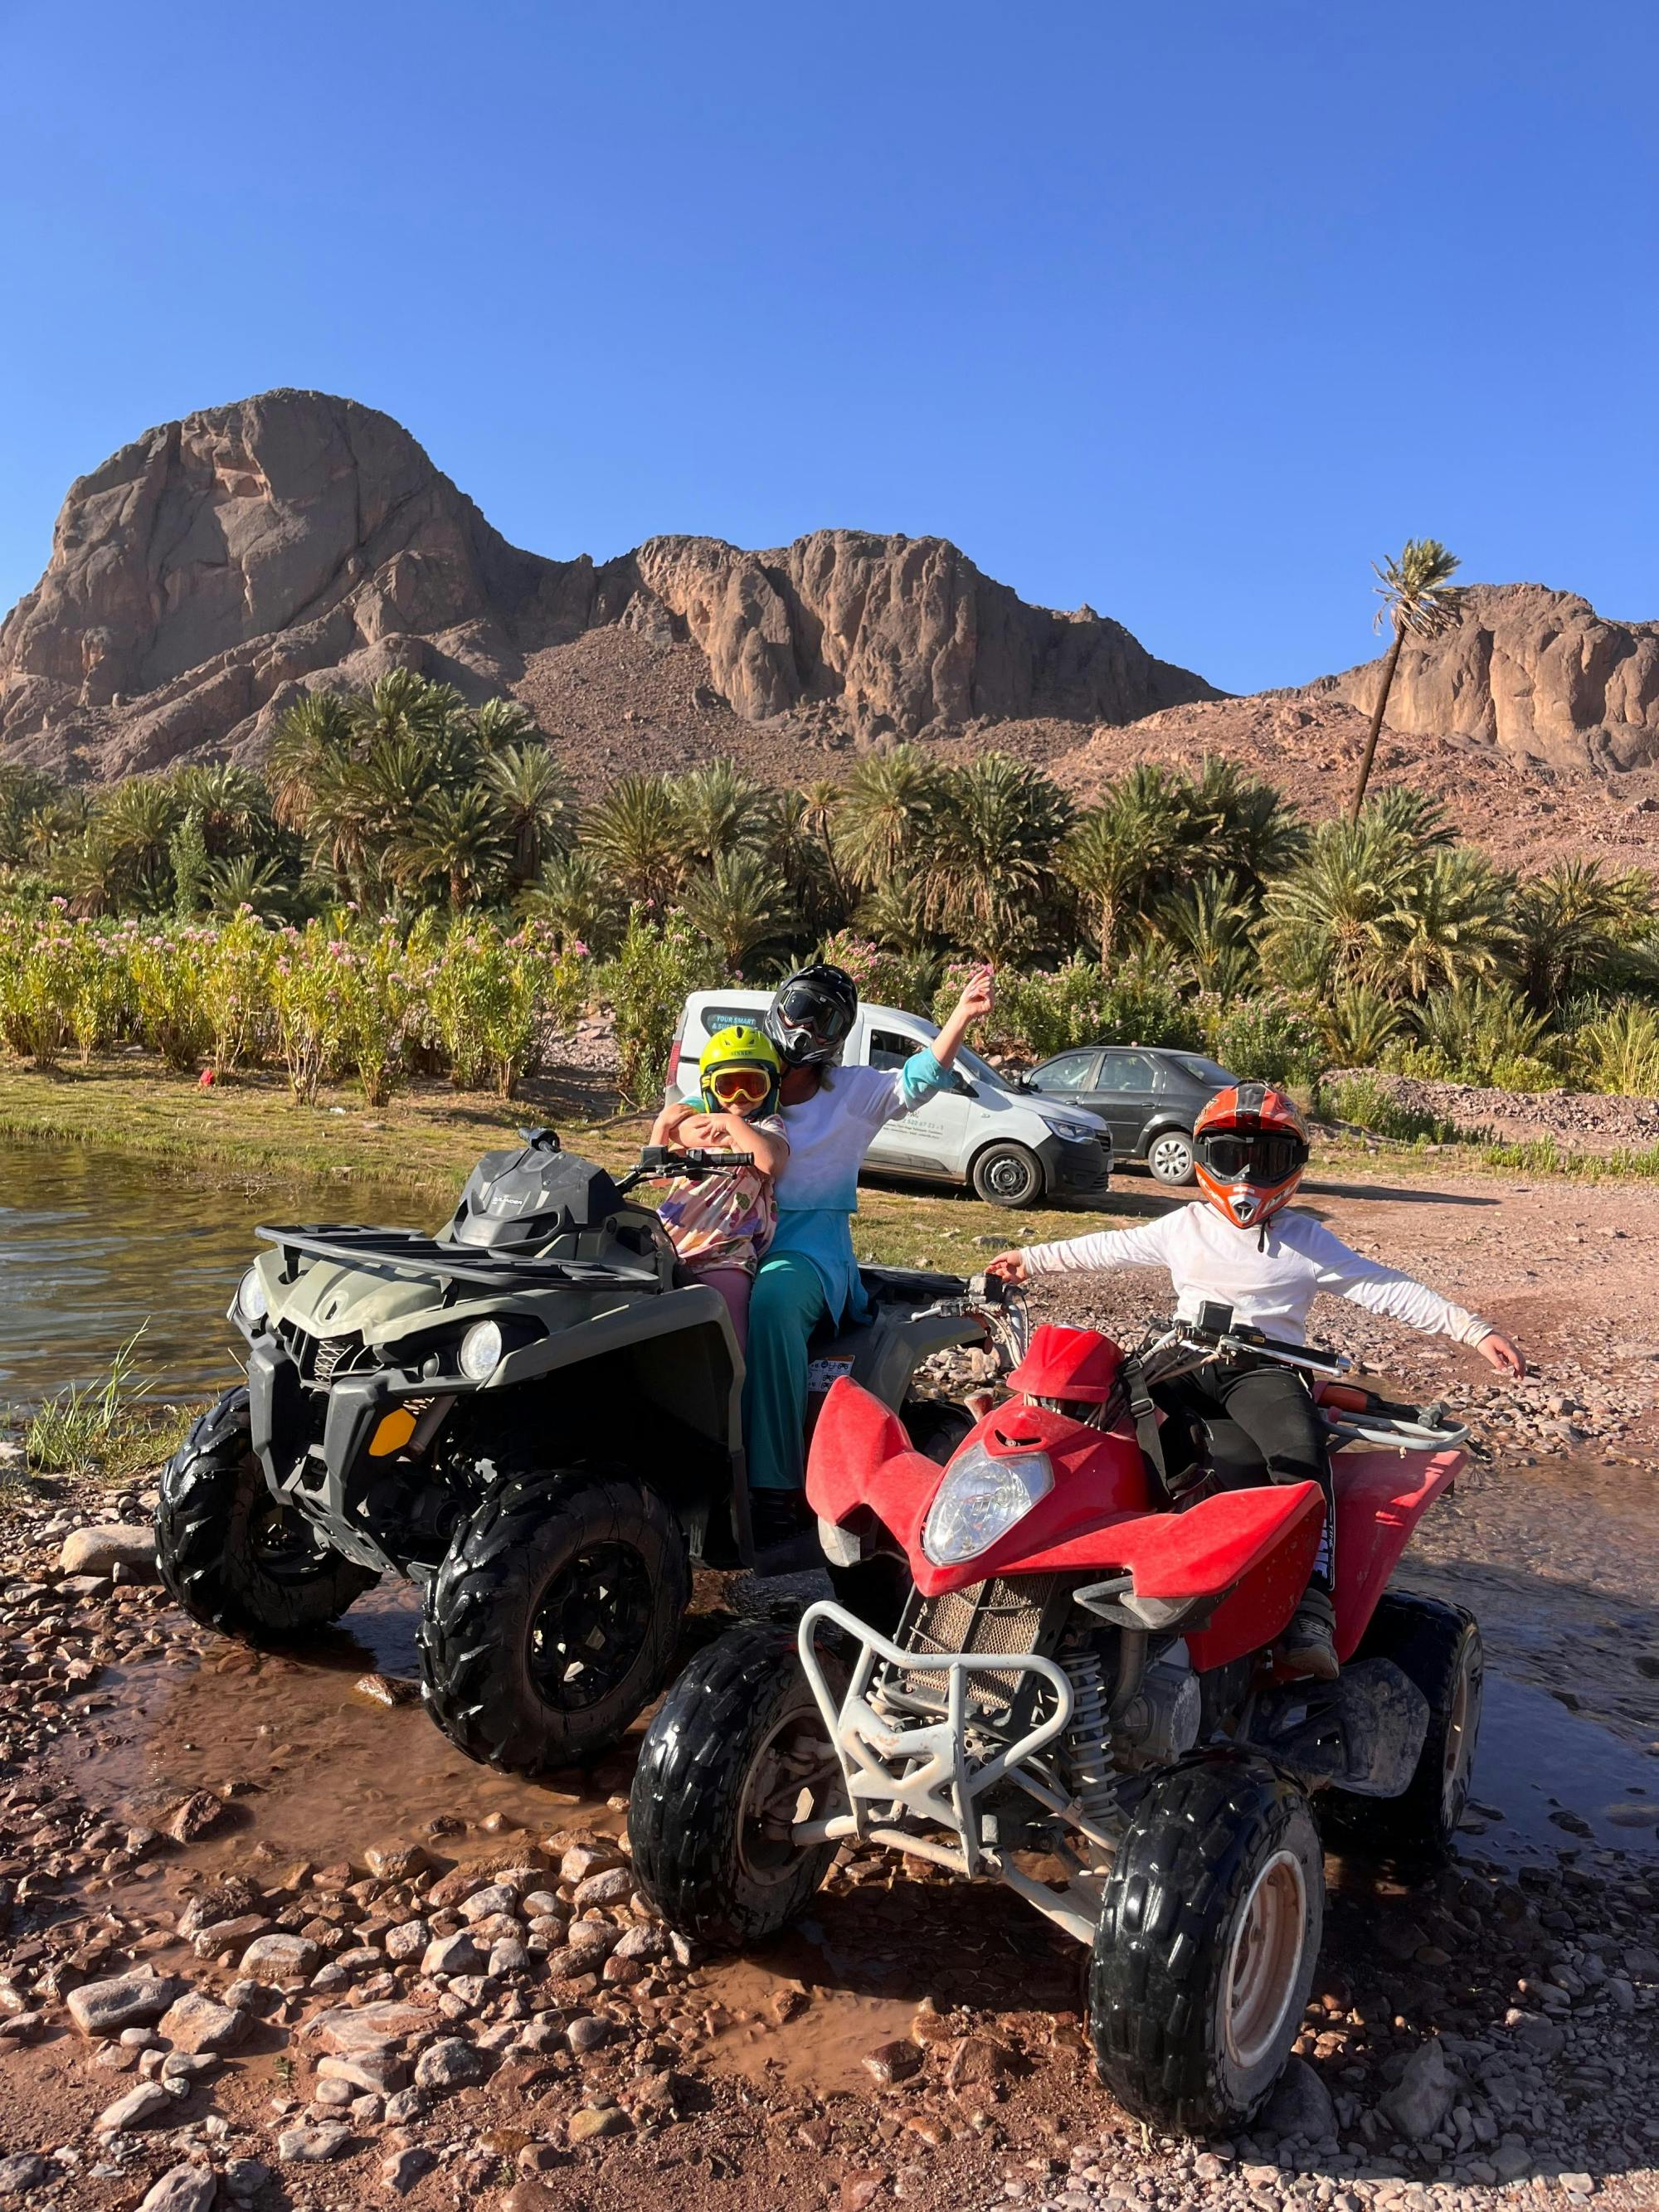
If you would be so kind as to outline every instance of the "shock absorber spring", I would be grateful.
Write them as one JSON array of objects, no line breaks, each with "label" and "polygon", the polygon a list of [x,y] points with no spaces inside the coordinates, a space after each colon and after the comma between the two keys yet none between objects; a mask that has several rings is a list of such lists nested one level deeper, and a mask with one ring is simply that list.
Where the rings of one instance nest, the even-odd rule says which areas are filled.
[{"label": "shock absorber spring", "polygon": [[1066,1654],[1065,1664],[1073,1688],[1073,1709],[1065,1740],[1065,1765],[1071,1792],[1085,1815],[1095,1823],[1104,1824],[1113,1817],[1117,1779],[1111,1754],[1109,1700],[1099,1656],[1092,1648],[1085,1646]]}]

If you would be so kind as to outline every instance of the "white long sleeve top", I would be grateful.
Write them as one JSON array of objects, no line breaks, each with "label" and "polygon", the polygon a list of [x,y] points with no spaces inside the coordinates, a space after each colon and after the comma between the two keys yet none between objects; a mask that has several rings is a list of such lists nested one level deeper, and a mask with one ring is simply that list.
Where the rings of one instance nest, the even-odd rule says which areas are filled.
[{"label": "white long sleeve top", "polygon": [[1492,1333],[1492,1327],[1418,1280],[1358,1253],[1309,1215],[1287,1209],[1271,1219],[1260,1250],[1256,1229],[1241,1230],[1225,1222],[1206,1202],[1196,1201],[1144,1225],[1026,1248],[1023,1255],[1032,1276],[1145,1266],[1166,1268],[1176,1293],[1176,1318],[1196,1322],[1202,1302],[1211,1300],[1231,1306],[1237,1321],[1284,1341],[1305,1342],[1307,1316],[1316,1295],[1330,1292],[1425,1332],[1444,1334],[1473,1346]]}]

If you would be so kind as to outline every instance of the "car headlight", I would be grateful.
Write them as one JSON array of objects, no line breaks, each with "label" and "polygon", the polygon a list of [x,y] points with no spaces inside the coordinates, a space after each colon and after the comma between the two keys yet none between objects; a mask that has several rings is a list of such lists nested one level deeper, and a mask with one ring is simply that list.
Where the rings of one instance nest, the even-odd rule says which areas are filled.
[{"label": "car headlight", "polygon": [[1100,1136],[1101,1133],[1086,1124],[1055,1120],[1049,1123],[1055,1135],[1063,1140],[1074,1143],[1089,1141]]},{"label": "car headlight", "polygon": [[474,1382],[482,1382],[492,1374],[502,1358],[503,1340],[501,1328],[495,1321],[484,1321],[473,1325],[463,1338],[459,1352],[459,1364],[463,1373]]},{"label": "car headlight", "polygon": [[927,1559],[941,1566],[960,1564],[988,1550],[1054,1488],[1054,1475],[1048,1455],[1039,1451],[995,1457],[980,1443],[965,1450],[951,1466],[929,1509],[923,1531],[922,1547]]},{"label": "car headlight", "polygon": [[236,1295],[236,1306],[243,1319],[252,1325],[257,1326],[265,1321],[269,1315],[269,1301],[257,1266],[247,1269],[240,1284]]}]

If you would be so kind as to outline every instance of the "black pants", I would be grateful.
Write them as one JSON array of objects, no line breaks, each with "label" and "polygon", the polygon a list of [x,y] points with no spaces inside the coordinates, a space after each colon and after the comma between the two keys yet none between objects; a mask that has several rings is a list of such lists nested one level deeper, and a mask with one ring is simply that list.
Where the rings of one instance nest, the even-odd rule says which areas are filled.
[{"label": "black pants", "polygon": [[1313,1579],[1328,1589],[1333,1573],[1335,1508],[1324,1423],[1306,1386],[1295,1372],[1273,1364],[1237,1360],[1209,1364],[1182,1378],[1182,1387],[1200,1418],[1223,1417],[1242,1430],[1264,1456],[1270,1480],[1277,1486],[1316,1481],[1325,1498],[1325,1529]]}]

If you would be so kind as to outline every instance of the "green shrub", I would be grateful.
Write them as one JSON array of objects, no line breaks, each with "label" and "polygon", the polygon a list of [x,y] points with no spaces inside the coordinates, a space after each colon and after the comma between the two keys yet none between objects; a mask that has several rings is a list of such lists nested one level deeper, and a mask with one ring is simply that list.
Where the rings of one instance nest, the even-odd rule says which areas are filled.
[{"label": "green shrub", "polygon": [[263,1057],[272,1018],[272,983],[276,946],[272,933],[250,909],[246,908],[212,933],[202,969],[201,992],[202,1011],[210,1036],[215,1073],[222,1077],[245,1060],[256,1061]]},{"label": "green shrub", "polygon": [[301,932],[290,928],[282,931],[273,966],[271,992],[279,1044],[296,1101],[313,1104],[323,1079],[339,1073],[350,1028],[350,1012],[336,947],[338,942],[324,922],[313,919]]},{"label": "green shrub", "polygon": [[189,927],[169,933],[155,930],[132,941],[127,957],[138,1030],[143,1042],[171,1066],[180,1071],[192,1070],[209,1047],[212,1033],[204,999],[205,953],[213,939],[212,931]]},{"label": "green shrub", "polygon": [[68,1014],[82,955],[78,933],[67,918],[63,901],[54,901],[44,915],[14,917],[0,945],[0,1031],[10,1048],[40,1069],[53,1067],[70,1033]]},{"label": "green shrub", "polygon": [[1323,1036],[1318,1018],[1310,1008],[1288,998],[1275,995],[1234,1000],[1219,1010],[1205,1038],[1209,1054],[1231,1073],[1243,1079],[1286,1086],[1314,1085],[1327,1064]]},{"label": "green shrub", "polygon": [[[1200,1011],[1172,984],[1152,978],[1116,978],[1093,961],[1076,957],[1054,971],[999,971],[996,1009],[975,1041],[976,1048],[1040,1060],[1067,1048],[1097,1042],[1160,1044],[1198,1050],[1205,1044]],[[956,1005],[972,964],[960,962],[947,967],[931,1009],[941,1024]]]},{"label": "green shrub", "polygon": [[1370,1075],[1358,1075],[1332,1085],[1321,1085],[1316,1094],[1315,1110],[1319,1118],[1357,1126],[1388,1140],[1408,1143],[1424,1141],[1447,1145],[1462,1140],[1465,1134],[1452,1121],[1402,1104]]},{"label": "green shrub", "polygon": [[719,962],[710,948],[678,914],[670,912],[659,924],[636,909],[632,915],[617,957],[606,973],[615,1012],[619,1093],[625,1103],[642,1109],[659,1101],[665,1082],[668,1055],[683,1001],[688,994],[719,981]]},{"label": "green shrub", "polygon": [[1587,1089],[1617,1096],[1647,1097],[1659,1096],[1659,1010],[1635,1000],[1626,1000],[1579,1030],[1571,1042],[1571,1056],[1575,1073]]},{"label": "green shrub", "polygon": [[811,956],[813,960],[841,967],[856,984],[861,1000],[916,1013],[927,1010],[938,988],[939,963],[931,953],[898,951],[847,928],[824,939]]}]

